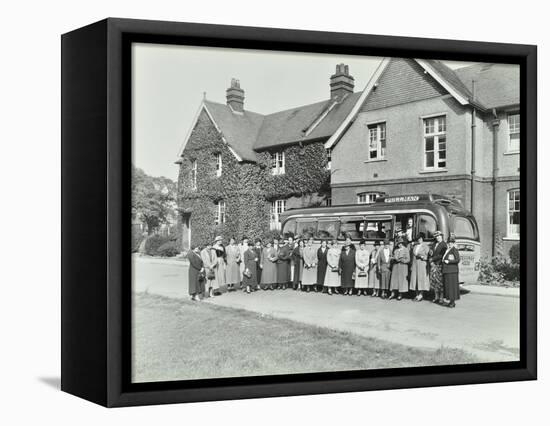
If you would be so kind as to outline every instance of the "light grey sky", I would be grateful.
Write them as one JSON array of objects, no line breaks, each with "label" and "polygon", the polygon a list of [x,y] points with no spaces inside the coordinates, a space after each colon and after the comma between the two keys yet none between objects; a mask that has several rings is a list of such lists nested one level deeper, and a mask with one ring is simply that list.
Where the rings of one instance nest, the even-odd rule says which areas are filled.
[{"label": "light grey sky", "polygon": [[[238,78],[245,93],[245,109],[264,114],[329,99],[329,78],[335,71],[336,64],[343,63],[349,65],[350,73],[355,79],[355,91],[362,91],[382,58],[343,55],[303,53],[151,44],[136,44],[132,48],[133,142],[133,163],[151,176],[165,176],[176,181],[178,168],[174,163],[182,143],[192,123],[205,91],[207,99],[225,104],[225,91],[229,86],[231,78]],[[463,63],[446,63],[454,68],[469,64]]]}]

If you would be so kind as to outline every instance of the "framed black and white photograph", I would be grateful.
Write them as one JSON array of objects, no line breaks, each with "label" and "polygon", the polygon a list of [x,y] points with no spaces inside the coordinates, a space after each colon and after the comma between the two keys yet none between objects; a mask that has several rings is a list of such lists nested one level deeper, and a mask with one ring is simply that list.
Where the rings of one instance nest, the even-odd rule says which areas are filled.
[{"label": "framed black and white photograph", "polygon": [[63,36],[63,266],[62,389],[107,406],[227,399],[536,379],[536,50],[535,46],[116,19],[108,19]]}]

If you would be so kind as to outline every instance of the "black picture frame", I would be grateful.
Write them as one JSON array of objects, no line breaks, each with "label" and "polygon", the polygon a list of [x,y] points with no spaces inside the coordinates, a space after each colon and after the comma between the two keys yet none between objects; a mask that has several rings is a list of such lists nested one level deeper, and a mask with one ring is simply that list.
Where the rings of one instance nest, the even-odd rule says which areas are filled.
[{"label": "black picture frame", "polygon": [[[327,393],[527,380],[536,379],[537,323],[537,243],[536,197],[537,187],[537,46],[526,45],[260,28],[110,18],[62,35],[62,48],[62,370],[61,389],[107,407]],[[521,247],[520,330],[520,361],[512,362],[271,376],[231,378],[149,383],[130,383],[131,281],[130,267],[131,89],[130,69],[131,59],[130,45],[135,42],[362,55],[425,58],[519,64],[520,68],[522,133],[521,174],[521,228],[524,236]]]}]

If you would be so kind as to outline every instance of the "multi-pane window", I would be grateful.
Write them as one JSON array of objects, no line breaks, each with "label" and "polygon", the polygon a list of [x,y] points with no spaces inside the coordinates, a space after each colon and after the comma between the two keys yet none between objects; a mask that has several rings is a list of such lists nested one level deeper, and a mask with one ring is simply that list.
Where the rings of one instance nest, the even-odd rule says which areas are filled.
[{"label": "multi-pane window", "polygon": [[357,203],[360,204],[369,204],[374,203],[380,194],[375,192],[364,192],[366,193],[361,193],[357,195]]},{"label": "multi-pane window", "polygon": [[219,154],[216,154],[216,176],[219,177],[221,176],[222,172],[222,157],[221,153],[217,153]]},{"label": "multi-pane window", "polygon": [[190,176],[191,184],[191,189],[195,190],[196,188],[197,190],[197,160],[193,160],[191,164]]},{"label": "multi-pane window", "polygon": [[515,152],[520,150],[520,117],[519,113],[508,114],[509,143],[509,151]]},{"label": "multi-pane window", "polygon": [[384,159],[386,154],[386,123],[379,123],[377,124],[373,124],[368,126],[368,136],[369,140],[368,151],[369,152],[368,157],[369,160],[375,160]]},{"label": "multi-pane window", "polygon": [[520,193],[519,189],[508,191],[508,208],[507,221],[508,227],[507,231],[508,235],[507,236],[511,238],[519,238],[520,230]]},{"label": "multi-pane window", "polygon": [[271,163],[272,173],[273,175],[277,175],[284,174],[285,172],[285,158],[284,151],[279,151],[281,152],[276,152],[271,154]]},{"label": "multi-pane window", "polygon": [[280,214],[286,210],[286,200],[276,200],[272,202],[271,210],[270,227],[271,230],[276,230],[280,229]]},{"label": "multi-pane window", "polygon": [[327,160],[326,169],[329,170],[331,169],[331,158],[332,150],[333,149],[330,148],[326,149],[326,154]]},{"label": "multi-pane window", "polygon": [[438,116],[424,119],[424,168],[430,170],[446,168],[446,116]]},{"label": "multi-pane window", "polygon": [[215,224],[217,225],[224,224],[226,219],[226,208],[225,201],[219,201],[215,204],[216,206],[216,215]]},{"label": "multi-pane window", "polygon": [[332,207],[332,200],[331,196],[327,196],[325,199],[325,205],[330,207],[331,205]]}]

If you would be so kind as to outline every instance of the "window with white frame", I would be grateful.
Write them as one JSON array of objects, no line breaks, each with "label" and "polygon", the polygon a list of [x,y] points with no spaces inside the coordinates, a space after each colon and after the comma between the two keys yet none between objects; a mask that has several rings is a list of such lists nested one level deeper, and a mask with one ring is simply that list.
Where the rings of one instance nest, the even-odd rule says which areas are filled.
[{"label": "window with white frame", "polygon": [[271,207],[270,230],[280,230],[280,214],[286,210],[286,200],[273,200]]},{"label": "window with white frame", "polygon": [[386,154],[386,123],[378,123],[374,124],[368,125],[368,150],[369,152],[368,156],[368,160],[377,160],[384,159]]},{"label": "window with white frame", "polygon": [[222,172],[222,155],[223,154],[220,153],[216,154],[216,176],[219,177],[221,176]]},{"label": "window with white frame", "polygon": [[271,153],[271,163],[272,173],[273,175],[277,175],[284,174],[285,172],[285,158],[284,151],[278,151],[280,152]]},{"label": "window with white frame", "polygon": [[331,160],[332,148],[328,148],[327,150],[326,148],[326,156],[327,160],[326,169],[329,170],[331,169]]},{"label": "window with white frame", "polygon": [[376,200],[381,194],[376,192],[364,192],[366,193],[361,193],[357,194],[357,203],[360,204],[371,204],[375,202]]},{"label": "window with white frame", "polygon": [[508,150],[511,152],[516,152],[520,150],[520,117],[519,113],[513,113],[508,115],[508,119],[509,139],[509,143]]},{"label": "window with white frame", "polygon": [[519,238],[520,230],[520,189],[515,189],[508,192],[507,221],[507,236],[510,238]]},{"label": "window with white frame", "polygon": [[446,163],[446,117],[444,116],[426,118],[423,120],[424,128],[424,169],[431,170],[445,169],[447,164]]},{"label": "window with white frame", "polygon": [[216,215],[215,224],[217,225],[224,224],[226,219],[226,208],[225,201],[219,201],[215,203],[216,209]]},{"label": "window with white frame", "polygon": [[191,184],[191,189],[196,190],[197,188],[197,160],[193,160],[191,164],[190,176]]}]

